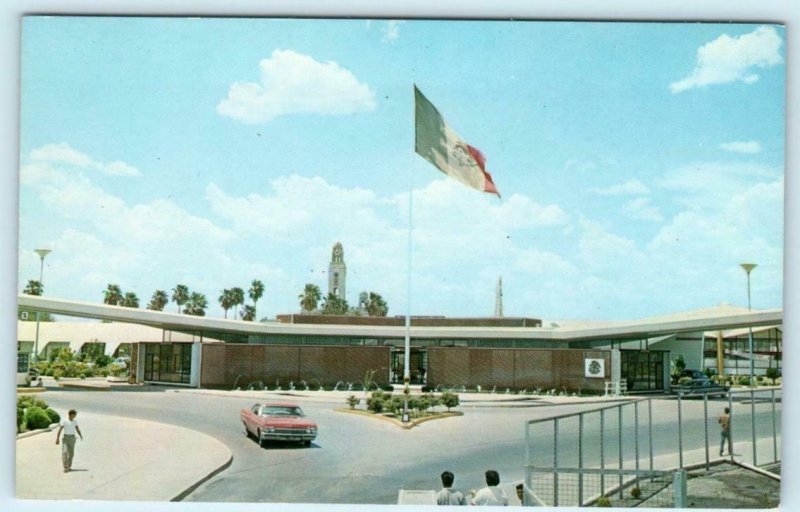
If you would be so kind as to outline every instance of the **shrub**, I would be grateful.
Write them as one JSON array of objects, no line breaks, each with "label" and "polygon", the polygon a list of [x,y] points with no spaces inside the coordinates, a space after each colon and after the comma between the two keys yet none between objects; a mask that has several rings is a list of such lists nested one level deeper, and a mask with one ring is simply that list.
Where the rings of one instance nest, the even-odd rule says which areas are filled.
[{"label": "shrub", "polygon": [[597,507],[602,507],[604,508],[611,507],[611,502],[609,498],[605,496],[600,496],[595,503],[596,508]]},{"label": "shrub", "polygon": [[355,409],[355,408],[361,400],[354,395],[349,395],[351,396],[347,397],[346,401],[351,409]]},{"label": "shrub", "polygon": [[641,497],[642,493],[641,488],[637,486],[634,486],[630,491],[631,497],[638,500]]},{"label": "shrub", "polygon": [[50,418],[45,411],[45,410],[39,407],[30,407],[25,412],[25,422],[29,430],[43,429],[48,427],[50,424]]},{"label": "shrub", "polygon": [[692,382],[692,378],[687,376],[685,377],[681,377],[678,381],[678,385],[683,386],[688,385]]},{"label": "shrub", "polygon": [[774,386],[777,378],[781,377],[781,371],[777,368],[773,368],[771,367],[766,370],[766,377],[772,380],[772,383]]},{"label": "shrub", "polygon": [[113,358],[107,355],[103,354],[102,354],[98,356],[94,359],[94,361],[95,365],[102,368],[107,366],[112,363],[113,359]]},{"label": "shrub", "polygon": [[450,413],[450,409],[458,406],[460,402],[457,394],[449,392],[446,392],[441,394],[441,402],[447,409]]},{"label": "shrub", "polygon": [[25,413],[23,406],[22,408],[18,403],[17,408],[17,432],[19,433],[21,430],[24,419]]},{"label": "shrub", "polygon": [[373,395],[372,397],[368,398],[366,403],[367,409],[376,414],[383,412],[384,408],[384,401],[382,397]]},{"label": "shrub", "polygon": [[420,411],[422,408],[420,398],[419,396],[410,396],[408,399],[408,406],[409,410],[415,410]]},{"label": "shrub", "polygon": [[401,414],[404,406],[404,399],[400,396],[392,395],[388,401],[384,401],[384,405],[387,410],[392,413],[396,415]]},{"label": "shrub", "polygon": [[750,385],[750,377],[746,375],[743,375],[738,377],[737,382],[740,385],[745,386]]},{"label": "shrub", "polygon": [[120,365],[116,364],[112,364],[108,366],[109,374],[115,377],[122,377],[127,375],[127,367]]},{"label": "shrub", "polygon": [[59,423],[61,419],[61,418],[57,411],[49,407],[45,409],[45,413],[48,415],[51,424],[54,423]]},{"label": "shrub", "polygon": [[43,400],[35,396],[31,395],[24,395],[17,398],[17,403],[18,407],[27,408],[34,407],[38,407],[42,409],[46,409],[48,407],[47,403]]}]

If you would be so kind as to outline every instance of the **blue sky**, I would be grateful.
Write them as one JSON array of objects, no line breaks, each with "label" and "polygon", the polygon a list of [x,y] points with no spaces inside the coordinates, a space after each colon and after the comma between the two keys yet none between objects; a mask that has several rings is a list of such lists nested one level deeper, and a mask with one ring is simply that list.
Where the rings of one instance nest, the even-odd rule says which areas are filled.
[{"label": "blue sky", "polygon": [[[222,289],[262,280],[267,288],[258,316],[299,311],[297,296],[308,281],[327,289],[326,269],[334,242],[342,242],[348,267],[348,300],[355,304],[359,291],[376,291],[386,298],[392,315],[406,313],[407,217],[409,182],[413,191],[412,314],[493,315],[495,282],[503,276],[505,314],[550,319],[631,319],[729,303],[746,306],[746,283],[741,261],[759,263],[752,275],[753,308],[782,307],[785,33],[781,26],[753,24],[535,22],[28,17],[24,22],[22,42],[19,288],[39,275],[38,246],[54,249],[45,262],[45,293],[57,297],[99,302],[108,282],[137,294],[144,306],[155,289],[170,290],[179,282],[208,296],[211,316],[223,316],[216,299]],[[449,180],[413,151],[413,87],[414,82],[462,137],[482,151],[503,198],[482,194]]]}]

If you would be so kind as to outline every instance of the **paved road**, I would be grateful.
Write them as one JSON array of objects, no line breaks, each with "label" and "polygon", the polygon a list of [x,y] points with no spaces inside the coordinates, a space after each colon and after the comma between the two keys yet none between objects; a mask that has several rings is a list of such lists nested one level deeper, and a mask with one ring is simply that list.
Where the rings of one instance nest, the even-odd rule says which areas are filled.
[{"label": "paved road", "polygon": [[[526,420],[596,408],[598,405],[576,405],[517,407],[462,406],[465,416],[431,422],[407,431],[386,422],[335,412],[343,403],[304,398],[299,400],[308,414],[321,425],[319,437],[310,448],[277,444],[261,449],[254,440],[246,437],[239,421],[239,410],[252,404],[256,399],[223,396],[149,386],[108,392],[54,390],[46,394],[47,401],[59,409],[72,407],[92,413],[109,414],[163,422],[202,431],[222,441],[233,452],[233,463],[229,468],[190,494],[185,500],[207,502],[372,503],[396,503],[398,489],[436,489],[439,485],[437,475],[446,468],[456,473],[456,485],[465,489],[482,487],[484,469],[496,468],[505,482],[523,479],[524,453],[524,424]],[[653,451],[655,456],[673,453],[676,448],[676,419],[667,401],[654,401]],[[702,400],[684,402],[683,424],[685,433],[684,450],[705,446]],[[532,433],[536,461],[552,461],[552,430],[538,429]],[[565,428],[560,431],[567,442],[562,459],[575,452],[574,432]],[[585,449],[585,460],[588,465],[599,459],[599,442]],[[606,460],[616,460],[617,450],[613,440],[615,429],[606,441]],[[584,431],[588,439],[598,439],[599,422],[588,420]],[[632,426],[623,431],[626,460],[632,453]],[[710,408],[714,415],[725,402],[711,401]],[[642,452],[647,451],[646,433],[641,432]],[[739,419],[749,412],[748,407],[741,407]],[[609,417],[607,426],[614,425],[614,418]],[[641,419],[647,414],[645,408],[640,411]]]}]

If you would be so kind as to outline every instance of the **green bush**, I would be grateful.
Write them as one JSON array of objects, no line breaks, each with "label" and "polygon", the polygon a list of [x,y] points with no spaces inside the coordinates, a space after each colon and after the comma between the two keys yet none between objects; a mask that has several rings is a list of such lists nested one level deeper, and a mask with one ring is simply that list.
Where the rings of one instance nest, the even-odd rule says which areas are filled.
[{"label": "green bush", "polygon": [[25,417],[24,409],[18,403],[17,408],[17,430],[18,434],[21,431],[22,425],[24,421],[24,415]]},{"label": "green bush", "polygon": [[34,430],[47,428],[51,424],[50,419],[45,410],[39,407],[31,407],[25,410],[25,421],[26,425],[29,430]]},{"label": "green bush", "polygon": [[634,486],[630,491],[631,497],[638,500],[641,497],[642,493],[641,488],[637,486]]},{"label": "green bush", "polygon": [[373,396],[367,399],[366,405],[368,410],[376,414],[383,412],[384,408],[384,400],[382,396],[373,394]]},{"label": "green bush", "polygon": [[606,508],[611,507],[611,502],[609,498],[605,496],[600,496],[595,503],[595,506],[598,507]]},{"label": "green bush", "polygon": [[767,369],[766,373],[766,377],[772,380],[772,383],[774,386],[777,378],[781,377],[781,371],[779,369],[771,367]]},{"label": "green bush", "polygon": [[112,363],[114,359],[108,355],[102,354],[98,356],[97,356],[94,361],[95,365],[102,368],[107,366]]},{"label": "green bush", "polygon": [[743,375],[738,377],[737,382],[739,385],[746,386],[750,385],[750,377],[746,375]]},{"label": "green bush", "polygon": [[402,396],[396,395],[392,395],[389,400],[384,402],[386,409],[390,412],[396,415],[401,414],[403,410],[404,404],[404,400]]},{"label": "green bush", "polygon": [[17,403],[18,407],[27,408],[34,407],[38,407],[42,409],[47,409],[48,405],[45,401],[35,396],[31,395],[23,395],[17,398]]},{"label": "green bush", "polygon": [[49,407],[45,409],[45,412],[48,416],[50,420],[50,423],[59,423],[61,419],[60,415],[53,409]]},{"label": "green bush", "polygon": [[360,401],[361,400],[354,395],[350,395],[346,400],[350,408],[353,409],[357,406]]},{"label": "green bush", "polygon": [[441,394],[441,402],[447,409],[450,413],[450,409],[458,406],[460,402],[459,397],[456,393],[446,392]]}]

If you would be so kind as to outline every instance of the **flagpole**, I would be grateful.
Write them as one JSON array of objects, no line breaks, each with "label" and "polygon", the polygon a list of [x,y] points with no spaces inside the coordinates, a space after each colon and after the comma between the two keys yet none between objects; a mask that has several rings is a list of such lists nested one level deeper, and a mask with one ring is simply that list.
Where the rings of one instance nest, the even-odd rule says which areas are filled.
[{"label": "flagpole", "polygon": [[412,236],[413,188],[411,162],[413,158],[409,155],[407,170],[408,192],[408,221],[407,244],[407,303],[405,319],[404,340],[404,372],[403,377],[404,387],[403,391],[404,397],[404,402],[402,420],[404,423],[409,421],[408,399],[410,391],[409,387],[410,381],[410,336],[411,314],[411,268]]}]

